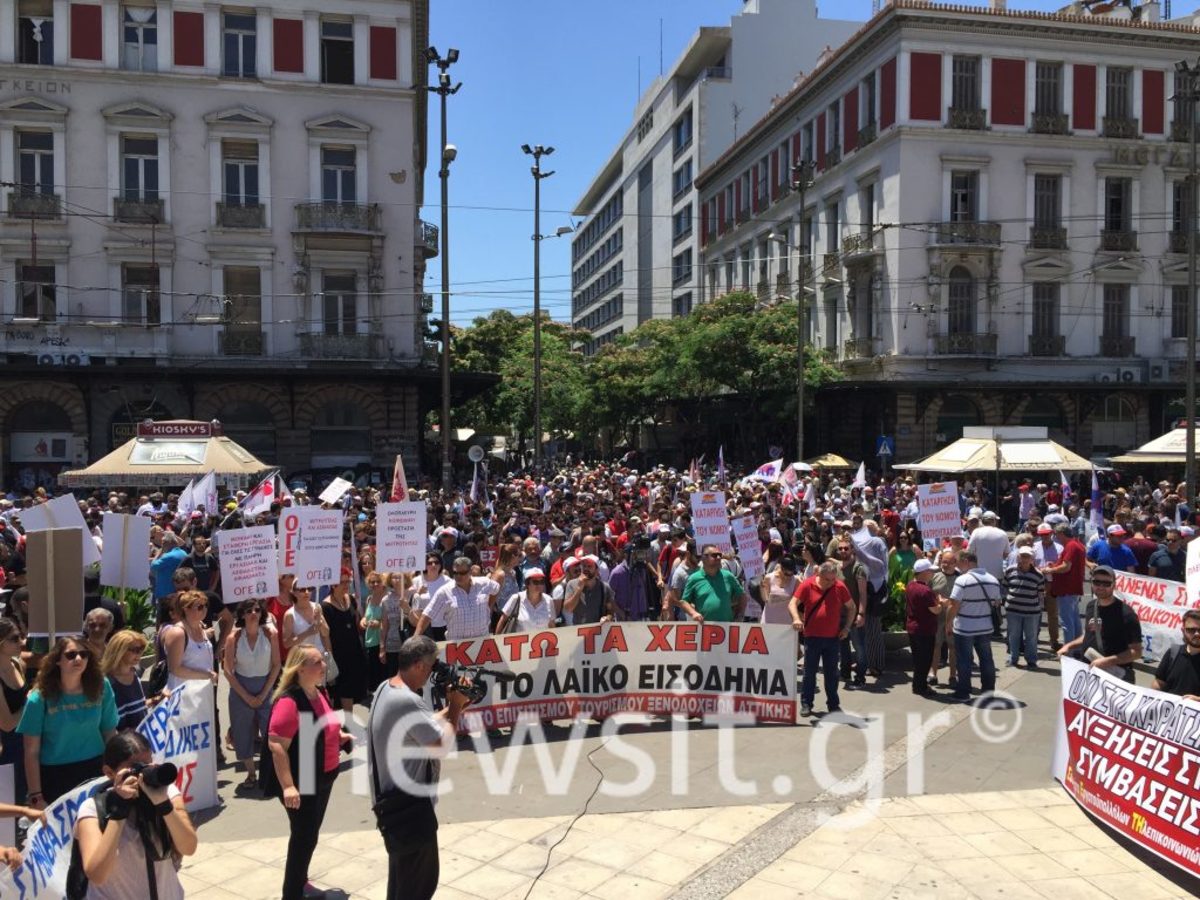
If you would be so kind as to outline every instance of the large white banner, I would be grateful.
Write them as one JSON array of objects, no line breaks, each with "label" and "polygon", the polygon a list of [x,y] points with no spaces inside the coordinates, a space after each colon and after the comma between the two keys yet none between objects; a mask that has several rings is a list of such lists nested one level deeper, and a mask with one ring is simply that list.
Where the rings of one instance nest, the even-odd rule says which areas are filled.
[{"label": "large white banner", "polygon": [[1187,592],[1193,606],[1200,605],[1200,539],[1194,539],[1188,542],[1185,562],[1186,570],[1185,580],[1187,588]]},{"label": "large white banner", "polygon": [[70,863],[74,827],[79,808],[94,791],[111,783],[107,778],[101,777],[77,787],[50,804],[45,810],[46,816],[45,822],[36,822],[29,829],[22,852],[23,862],[15,871],[0,866],[0,898],[18,898],[22,900],[59,900],[66,896],[66,879]]},{"label": "large white banner", "polygon": [[225,604],[236,604],[248,599],[274,596],[278,590],[278,561],[275,532],[269,525],[217,531],[217,547],[220,564],[222,594]]},{"label": "large white banner", "polygon": [[731,528],[738,548],[737,555],[742,564],[743,570],[747,581],[756,578],[761,578],[765,573],[765,564],[763,560],[763,550],[757,527],[753,516],[748,515],[731,520]]},{"label": "large white banner", "polygon": [[943,482],[918,485],[918,504],[919,526],[923,540],[943,540],[961,535],[963,530],[956,481]]},{"label": "large white banner", "polygon": [[732,544],[730,538],[730,526],[726,510],[726,501],[724,492],[707,492],[697,491],[691,495],[691,510],[695,541],[698,550],[709,544],[715,545],[724,553],[732,553]]},{"label": "large white banner", "polygon": [[376,510],[376,541],[377,545],[376,564],[379,571],[413,571],[423,568],[423,560],[427,545],[426,537],[428,520],[428,509],[425,501],[401,501],[378,504]]},{"label": "large white banner", "polygon": [[476,665],[510,671],[517,679],[507,684],[485,676],[487,692],[482,700],[468,708],[460,725],[461,730],[510,726],[523,716],[551,720],[582,716],[602,717],[621,712],[700,715],[726,713],[750,713],[760,721],[795,723],[797,633],[788,625],[693,623],[604,623],[518,633],[443,644],[443,658],[451,664]]},{"label": "large white banner", "polygon": [[1143,639],[1143,656],[1148,661],[1159,660],[1170,646],[1182,643],[1181,625],[1183,612],[1189,608],[1200,606],[1200,602],[1194,594],[1189,601],[1189,593],[1185,585],[1181,583],[1128,572],[1116,572],[1115,591],[1136,613],[1141,624]]},{"label": "large white banner", "polygon": [[340,578],[343,525],[343,512],[339,509],[326,510],[318,507],[288,507],[283,510],[278,521],[279,574],[295,574],[298,587],[336,584]]},{"label": "large white banner", "polygon": [[103,550],[101,560],[101,584],[110,587],[137,589],[145,589],[149,583],[149,560],[151,521],[150,517],[110,513],[103,514]]},{"label": "large white banner", "polygon": [[155,763],[172,762],[179,770],[176,782],[190,813],[218,805],[213,689],[207,681],[189,681],[170,693],[164,700],[150,710],[138,729],[149,741]]},{"label": "large white banner", "polygon": [[83,551],[83,562],[85,567],[101,562],[100,553],[85,522],[76,500],[72,494],[64,494],[43,504],[39,504],[19,511],[19,521],[25,532],[38,531],[61,528],[79,528],[84,532]]}]

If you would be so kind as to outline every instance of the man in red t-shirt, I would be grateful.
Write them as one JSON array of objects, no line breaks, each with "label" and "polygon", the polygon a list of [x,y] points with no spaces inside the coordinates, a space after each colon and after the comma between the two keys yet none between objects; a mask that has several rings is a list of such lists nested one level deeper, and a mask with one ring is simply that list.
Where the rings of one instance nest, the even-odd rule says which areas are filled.
[{"label": "man in red t-shirt", "polygon": [[[1043,574],[1049,576],[1047,587],[1051,596],[1056,598],[1063,643],[1069,643],[1081,634],[1079,603],[1082,596],[1086,566],[1086,548],[1072,533],[1069,524],[1060,524],[1055,527],[1056,538],[1061,545],[1058,563],[1042,568]],[[1051,647],[1056,653],[1062,644],[1052,641]]]},{"label": "man in red t-shirt", "polygon": [[790,604],[793,621],[800,619],[802,623],[799,627],[804,637],[804,666],[801,695],[801,716],[811,716],[818,664],[823,668],[825,690],[829,713],[840,712],[838,692],[838,669],[840,641],[848,635],[850,623],[854,620],[856,609],[853,598],[844,583],[838,578],[839,564],[828,560],[820,564],[817,573],[800,584]]},{"label": "man in red t-shirt", "polygon": [[913,661],[913,693],[923,696],[930,696],[932,692],[928,684],[928,674],[932,666],[934,646],[938,627],[938,612],[941,607],[948,606],[949,601],[941,599],[930,587],[930,583],[937,569],[930,560],[918,557],[913,566],[913,578],[906,587],[906,625]]}]

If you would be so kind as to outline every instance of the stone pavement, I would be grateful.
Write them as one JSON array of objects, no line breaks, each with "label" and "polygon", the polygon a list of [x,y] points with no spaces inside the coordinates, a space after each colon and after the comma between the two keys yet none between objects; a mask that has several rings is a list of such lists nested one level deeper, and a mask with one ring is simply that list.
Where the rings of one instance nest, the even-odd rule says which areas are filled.
[{"label": "stone pavement", "polygon": [[[711,879],[740,855],[749,854],[786,820],[789,804],[778,804],[582,815],[568,830],[569,816],[454,823],[440,828],[442,875],[438,897],[447,900],[519,900],[526,897],[548,900],[613,900],[719,896],[757,900],[798,897],[906,900],[910,898],[1003,899],[1023,898],[1142,900],[1192,896],[1200,886],[1174,874],[1166,865],[1122,845],[1088,817],[1061,788],[886,798],[871,808],[859,800],[819,825],[730,891]],[[200,900],[261,900],[278,896],[286,847],[286,837],[221,842],[206,828],[197,855],[186,861],[181,875],[189,898]],[[310,877],[332,897],[382,900],[386,895],[386,854],[376,831],[349,831],[323,836],[314,858]]]}]

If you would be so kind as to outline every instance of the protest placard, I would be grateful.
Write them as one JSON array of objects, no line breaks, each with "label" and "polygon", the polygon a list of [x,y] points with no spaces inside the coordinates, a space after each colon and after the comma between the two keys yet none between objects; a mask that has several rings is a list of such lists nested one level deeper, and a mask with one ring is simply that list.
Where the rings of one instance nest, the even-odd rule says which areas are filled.
[{"label": "protest placard", "polygon": [[340,580],[343,527],[343,512],[338,509],[329,510],[311,507],[289,507],[281,511],[278,524],[279,573],[296,575],[296,585],[302,587],[334,584]]},{"label": "protest placard", "polygon": [[26,562],[29,593],[32,598],[47,598],[48,602],[30,602],[29,607],[29,635],[31,652],[45,652],[52,645],[54,636],[80,635],[83,621],[83,576],[82,545],[92,543],[90,535],[77,528],[56,528],[29,533],[26,538]]},{"label": "protest placard", "polygon": [[151,522],[150,517],[111,513],[103,513],[103,548],[101,560],[101,584],[106,586],[142,590],[149,584],[149,557]]},{"label": "protest placard", "polygon": [[940,541],[963,534],[958,490],[956,481],[942,482],[918,485],[918,508],[919,526],[922,539]]},{"label": "protest placard", "polygon": [[1052,774],[1087,813],[1121,835],[1194,876],[1200,876],[1200,770],[1197,765],[1196,723],[1200,716],[1200,703],[1123,682],[1098,669],[1068,657],[1062,660],[1061,693],[1062,715],[1059,719]]},{"label": "protest placard", "polygon": [[1182,613],[1189,608],[1200,606],[1200,597],[1191,596],[1183,583],[1127,572],[1116,572],[1115,593],[1128,604],[1137,615],[1141,625],[1143,641],[1143,658],[1147,661],[1159,660],[1170,646],[1182,643]]},{"label": "protest placard", "polygon": [[137,729],[149,742],[155,763],[171,762],[178,770],[176,782],[190,813],[218,805],[213,691],[209,682],[190,680],[174,690],[161,702],[150,710]]},{"label": "protest placard", "polygon": [[353,486],[351,482],[337,476],[319,496],[320,501],[325,504],[334,505],[338,504],[347,491]]},{"label": "protest placard", "polygon": [[1200,540],[1193,539],[1188,542],[1185,565],[1186,569],[1185,578],[1187,593],[1193,606],[1200,605]]},{"label": "protest placard", "polygon": [[426,545],[428,510],[425,501],[401,501],[378,504],[376,511],[376,541],[377,549],[376,564],[379,569],[387,571],[410,571],[422,569]]},{"label": "protest placard", "polygon": [[217,547],[219,556],[221,579],[220,584],[224,602],[228,604],[236,604],[251,598],[263,598],[275,595],[278,590],[278,561],[275,532],[269,525],[230,529],[217,532]]},{"label": "protest placard", "polygon": [[709,544],[715,545],[724,553],[731,553],[733,548],[730,538],[730,525],[727,517],[725,494],[721,492],[704,492],[698,491],[691,495],[692,520],[696,545],[698,550]]},{"label": "protest placard", "polygon": [[80,528],[88,538],[84,543],[82,549],[83,565],[89,566],[100,562],[100,552],[91,536],[78,505],[73,495],[65,494],[42,504],[38,504],[26,509],[20,509],[18,518],[26,533],[61,528]]},{"label": "protest placard", "polygon": [[28,830],[22,852],[22,864],[12,871],[6,866],[0,868],[0,897],[24,900],[62,900],[66,895],[66,881],[70,864],[74,828],[79,808],[95,791],[111,784],[108,778],[100,777],[73,788],[45,808],[45,820],[36,822]]},{"label": "protest placard", "polygon": [[761,578],[765,573],[765,565],[763,559],[763,548],[753,516],[748,515],[731,520],[733,535],[737,545],[737,555],[741,562],[746,579]]}]

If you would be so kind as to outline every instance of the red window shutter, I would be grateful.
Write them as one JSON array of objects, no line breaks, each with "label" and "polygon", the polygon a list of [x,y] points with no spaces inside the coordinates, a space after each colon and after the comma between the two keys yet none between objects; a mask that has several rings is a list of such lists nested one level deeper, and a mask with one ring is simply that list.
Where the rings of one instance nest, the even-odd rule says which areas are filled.
[{"label": "red window shutter", "polygon": [[276,72],[304,73],[303,29],[303,21],[298,19],[273,19],[273,67]]},{"label": "red window shutter", "polygon": [[843,138],[842,143],[843,153],[848,153],[856,149],[857,145],[858,123],[858,91],[857,86],[843,96]]},{"label": "red window shutter", "polygon": [[934,53],[915,53],[911,53],[910,103],[910,117],[915,120],[932,121],[942,121],[941,89],[942,69],[942,55]]},{"label": "red window shutter", "polygon": [[991,124],[1021,126],[1025,126],[1025,94],[1026,62],[1022,59],[1006,59],[996,58],[992,60]]},{"label": "red window shutter", "polygon": [[396,45],[396,31],[395,27],[371,26],[370,31],[370,78],[382,80],[395,80],[397,76]]},{"label": "red window shutter", "polygon": [[816,123],[816,167],[818,171],[824,170],[826,162],[826,134],[825,113],[822,113],[817,116]]},{"label": "red window shutter", "polygon": [[1081,130],[1094,130],[1096,126],[1096,66],[1075,64],[1074,69],[1073,100],[1073,128]]},{"label": "red window shutter", "polygon": [[880,68],[880,129],[887,129],[896,123],[896,84],[897,62],[893,57]]},{"label": "red window shutter", "polygon": [[175,66],[204,66],[204,13],[180,11],[176,10],[173,15],[174,31],[174,48]]},{"label": "red window shutter", "polygon": [[103,31],[101,6],[92,4],[72,3],[70,9],[70,55],[73,59],[102,61],[102,39]]},{"label": "red window shutter", "polygon": [[1142,129],[1144,134],[1162,134],[1164,130],[1164,95],[1165,75],[1164,71],[1148,69],[1143,71],[1143,108]]}]

